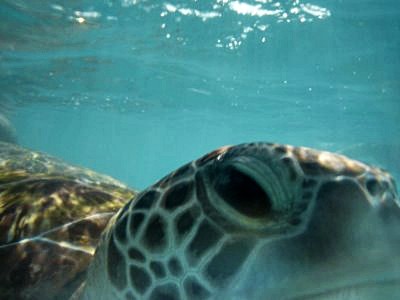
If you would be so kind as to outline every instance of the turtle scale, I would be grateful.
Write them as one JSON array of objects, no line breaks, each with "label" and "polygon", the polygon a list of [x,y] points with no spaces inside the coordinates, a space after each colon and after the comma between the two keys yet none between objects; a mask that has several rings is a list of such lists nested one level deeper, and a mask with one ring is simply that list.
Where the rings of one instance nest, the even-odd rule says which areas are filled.
[{"label": "turtle scale", "polygon": [[69,165],[61,160],[42,153],[28,150],[16,145],[0,142],[0,259],[2,266],[0,273],[0,294],[3,299],[68,299],[70,295],[81,283],[88,265],[91,261],[101,234],[112,215],[130,199],[135,197],[136,192],[114,179],[87,169]]}]

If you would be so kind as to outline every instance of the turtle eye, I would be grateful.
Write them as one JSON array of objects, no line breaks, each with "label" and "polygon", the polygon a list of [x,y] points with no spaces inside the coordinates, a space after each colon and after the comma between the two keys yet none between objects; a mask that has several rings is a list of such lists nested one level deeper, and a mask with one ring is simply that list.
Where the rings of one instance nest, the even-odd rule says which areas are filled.
[{"label": "turtle eye", "polygon": [[269,216],[272,206],[271,199],[261,186],[252,178],[246,174],[232,166],[226,166],[221,171],[215,180],[214,185],[215,190],[221,199],[222,199],[235,210],[244,215],[251,218],[263,218]]}]

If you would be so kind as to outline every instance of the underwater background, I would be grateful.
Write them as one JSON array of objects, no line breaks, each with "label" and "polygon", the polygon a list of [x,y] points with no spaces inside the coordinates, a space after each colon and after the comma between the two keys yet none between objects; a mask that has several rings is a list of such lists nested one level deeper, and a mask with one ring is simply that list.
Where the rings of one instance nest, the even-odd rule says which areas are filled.
[{"label": "underwater background", "polygon": [[87,0],[51,1],[3,0],[0,4],[0,111],[14,124],[19,144],[112,176],[135,188],[142,189],[181,165],[219,146],[259,140],[307,146],[338,152],[386,168],[400,180],[400,1],[396,0],[326,0],[292,1],[248,0],[240,1],[222,0],[162,1],[139,0],[91,1]]}]

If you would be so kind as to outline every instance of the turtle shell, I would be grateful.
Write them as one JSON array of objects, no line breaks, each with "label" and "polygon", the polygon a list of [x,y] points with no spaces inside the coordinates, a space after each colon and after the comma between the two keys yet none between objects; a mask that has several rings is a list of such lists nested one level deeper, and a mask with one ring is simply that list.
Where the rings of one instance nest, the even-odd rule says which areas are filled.
[{"label": "turtle shell", "polygon": [[28,150],[12,144],[0,142],[0,264],[0,294],[2,299],[68,299],[72,293],[84,280],[87,267],[91,260],[100,237],[109,220],[127,201],[136,196],[136,192],[114,179],[87,169],[69,165],[62,161],[46,154]]}]

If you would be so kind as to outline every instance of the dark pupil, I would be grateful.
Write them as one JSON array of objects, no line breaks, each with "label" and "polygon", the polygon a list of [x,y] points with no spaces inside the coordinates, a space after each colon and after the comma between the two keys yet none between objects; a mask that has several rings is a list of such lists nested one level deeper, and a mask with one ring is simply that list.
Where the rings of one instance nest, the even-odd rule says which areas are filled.
[{"label": "dark pupil", "polygon": [[218,176],[215,182],[215,189],[219,196],[228,203],[228,204],[239,212],[249,217],[258,218],[266,217],[269,213],[271,209],[271,202],[269,197],[260,186],[258,183],[248,176],[230,165],[219,172]]}]

